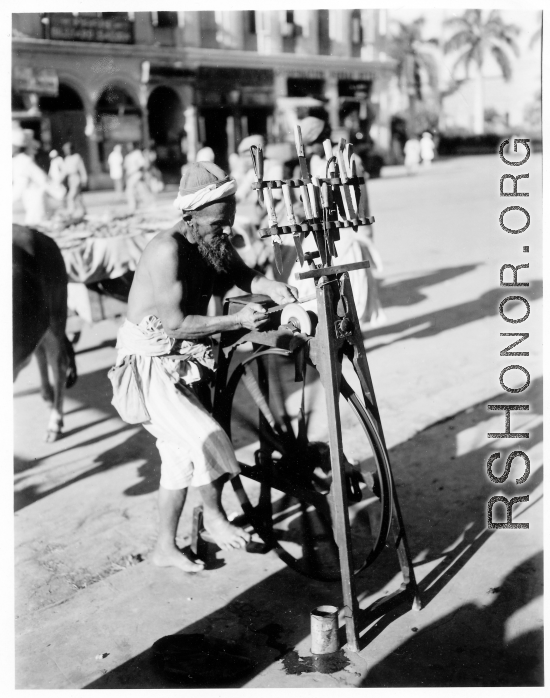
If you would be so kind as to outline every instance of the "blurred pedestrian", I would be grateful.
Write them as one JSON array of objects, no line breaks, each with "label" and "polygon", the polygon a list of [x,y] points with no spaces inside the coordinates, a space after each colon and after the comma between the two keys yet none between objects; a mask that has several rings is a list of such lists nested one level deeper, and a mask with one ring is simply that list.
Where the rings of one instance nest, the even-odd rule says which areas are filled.
[{"label": "blurred pedestrian", "polygon": [[406,142],[404,147],[405,165],[408,175],[412,175],[417,173],[419,168],[420,162],[421,146],[420,142],[416,136],[411,136]]},{"label": "blurred pedestrian", "polygon": [[73,150],[72,142],[66,142],[62,147],[64,155],[63,166],[64,177],[67,182],[67,212],[74,217],[77,209],[77,203],[80,210],[80,216],[86,215],[86,210],[82,194],[83,188],[87,186],[88,178],[85,166],[81,156]]},{"label": "blurred pedestrian", "polygon": [[[258,204],[258,198],[256,192],[251,188],[255,178],[250,150],[251,145],[265,146],[265,141],[261,135],[253,135],[245,138],[238,146],[238,153],[234,153],[229,156],[230,168],[230,175],[237,183],[236,201],[237,199],[236,213],[232,231],[231,242],[239,255],[247,265],[263,273],[269,265],[272,251],[259,236],[257,231],[266,212],[264,208]],[[221,312],[223,298],[238,294],[236,287],[232,287],[232,282],[228,282],[226,277],[216,281],[210,311]],[[264,179],[280,179],[282,175],[282,167],[270,160],[264,159]],[[282,195],[274,191],[274,198],[278,201],[277,197]],[[198,162],[201,151],[197,155]]]},{"label": "blurred pedestrian", "polygon": [[[324,158],[324,152],[323,141],[330,139],[331,131],[329,123],[319,118],[310,116],[303,119],[299,122],[303,142],[306,149],[306,156],[311,176],[320,177],[326,177],[326,161]],[[301,176],[298,169],[295,174],[298,178]]]},{"label": "blurred pedestrian", "polygon": [[[233,161],[233,165],[232,176],[236,179],[238,186],[236,194],[237,203],[253,203],[257,202],[257,193],[252,189],[252,185],[256,180],[250,148],[254,145],[265,149],[265,139],[259,133],[245,137],[239,144],[237,151],[239,162]],[[266,158],[264,152],[263,171],[263,179],[267,181],[282,179],[283,173],[283,163],[277,161],[271,158]],[[275,201],[280,201],[282,197],[281,190],[273,189],[272,194]]]},{"label": "blurred pedestrian", "polygon": [[123,168],[124,158],[121,144],[115,144],[108,158],[109,175],[113,182],[115,191],[119,196],[123,191]]},{"label": "blurred pedestrian", "polygon": [[[340,228],[340,241],[335,244],[339,257],[335,260],[335,264],[344,264],[368,260],[371,266],[367,269],[355,271],[349,275],[353,292],[355,305],[362,329],[382,324],[386,320],[380,303],[378,275],[382,272],[381,258],[374,245],[372,226],[359,226],[356,233],[352,228]],[[327,162],[324,156],[323,142],[329,138],[331,132],[329,123],[316,117],[307,117],[299,122],[310,174],[313,177],[325,178]],[[313,280],[309,279],[297,282],[301,297],[315,292]],[[313,235],[309,235],[304,241],[303,247],[304,251],[317,251]],[[357,174],[366,178],[360,158],[354,155]],[[299,213],[300,221],[306,220],[302,203],[297,203],[294,211]],[[302,269],[297,261],[287,278],[295,279],[294,274]],[[295,178],[301,178],[298,169],[295,173]],[[316,301],[312,301],[312,310]]]},{"label": "blurred pedestrian", "polygon": [[145,162],[145,183],[149,191],[153,194],[157,194],[164,190],[164,184],[161,172],[156,163],[157,159],[157,155],[154,143],[151,143],[149,147],[144,149],[143,153]]},{"label": "blurred pedestrian", "polygon": [[420,141],[420,154],[422,161],[422,165],[425,169],[431,167],[432,162],[435,156],[435,146],[432,135],[429,131],[424,132]]},{"label": "blurred pedestrian", "polygon": [[54,183],[63,184],[65,178],[63,157],[54,149],[49,153],[50,163],[48,175]]},{"label": "blurred pedestrian", "polygon": [[150,202],[151,196],[145,182],[145,176],[146,162],[144,157],[142,151],[135,147],[133,143],[128,143],[128,152],[124,159],[124,168],[126,180],[126,196],[130,213],[134,213],[137,209],[140,202],[147,204]]},{"label": "blurred pedestrian", "polygon": [[35,160],[40,144],[35,138],[32,130],[16,127],[12,129],[12,176],[13,186],[12,190],[13,202],[21,201],[25,212],[24,225],[33,226],[44,224],[48,216],[47,205],[47,197],[48,187],[52,182],[46,173],[36,164]]}]

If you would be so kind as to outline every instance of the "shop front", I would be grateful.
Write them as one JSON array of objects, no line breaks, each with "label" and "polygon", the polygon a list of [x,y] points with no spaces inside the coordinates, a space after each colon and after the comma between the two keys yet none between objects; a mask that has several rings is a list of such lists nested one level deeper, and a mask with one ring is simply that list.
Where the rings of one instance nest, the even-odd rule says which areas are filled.
[{"label": "shop front", "polygon": [[273,130],[274,93],[273,84],[274,80],[273,71],[267,69],[224,68],[198,67],[196,84],[196,96],[198,111],[198,138],[200,147],[208,146],[213,149],[217,163],[223,168],[229,168],[229,154],[235,153],[241,140],[250,134],[260,134],[270,138]]},{"label": "shop front", "polygon": [[99,160],[103,172],[108,172],[108,158],[115,145],[119,144],[123,146],[123,152],[131,142],[141,148],[143,137],[143,125],[141,108],[129,92],[119,85],[112,84],[105,87],[95,105],[95,139],[97,143]]}]

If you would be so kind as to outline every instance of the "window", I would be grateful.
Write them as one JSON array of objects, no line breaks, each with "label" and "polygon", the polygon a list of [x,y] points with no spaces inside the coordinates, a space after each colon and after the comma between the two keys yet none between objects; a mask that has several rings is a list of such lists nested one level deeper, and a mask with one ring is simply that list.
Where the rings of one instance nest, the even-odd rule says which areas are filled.
[{"label": "window", "polygon": [[256,11],[246,11],[246,27],[249,34],[257,34],[256,25]]},{"label": "window", "polygon": [[312,97],[316,99],[324,99],[324,89],[325,81],[322,79],[316,79],[296,78],[290,77],[287,81],[287,95],[290,97]]},{"label": "window", "polygon": [[286,20],[287,24],[294,24],[294,11],[286,11]]},{"label": "window", "polygon": [[160,11],[155,14],[157,14],[157,26],[160,28],[174,28],[178,26],[178,12]]}]

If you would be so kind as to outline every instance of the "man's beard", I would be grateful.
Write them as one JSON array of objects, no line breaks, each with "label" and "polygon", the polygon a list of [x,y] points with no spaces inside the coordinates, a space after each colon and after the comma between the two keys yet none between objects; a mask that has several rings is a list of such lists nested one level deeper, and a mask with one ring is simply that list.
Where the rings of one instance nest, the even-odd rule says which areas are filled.
[{"label": "man's beard", "polygon": [[197,241],[197,245],[200,253],[205,260],[219,273],[223,273],[229,271],[230,267],[230,262],[232,255],[232,246],[230,240],[226,235],[214,237],[211,241],[207,243],[200,237]]}]

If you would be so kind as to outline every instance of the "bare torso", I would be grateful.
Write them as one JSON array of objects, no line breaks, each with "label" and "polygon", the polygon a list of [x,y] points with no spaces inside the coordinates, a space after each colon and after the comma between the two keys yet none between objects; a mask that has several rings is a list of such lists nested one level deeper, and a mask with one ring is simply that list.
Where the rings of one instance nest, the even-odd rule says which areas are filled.
[{"label": "bare torso", "polygon": [[208,304],[212,294],[215,272],[201,255],[196,244],[190,243],[183,232],[183,223],[178,223],[172,229],[158,234],[148,245],[142,255],[136,270],[129,296],[127,317],[129,321],[138,324],[148,315],[160,316],[155,300],[154,286],[151,274],[159,255],[166,254],[166,247],[177,259],[177,278],[184,288],[180,308],[183,315],[206,315]]}]

